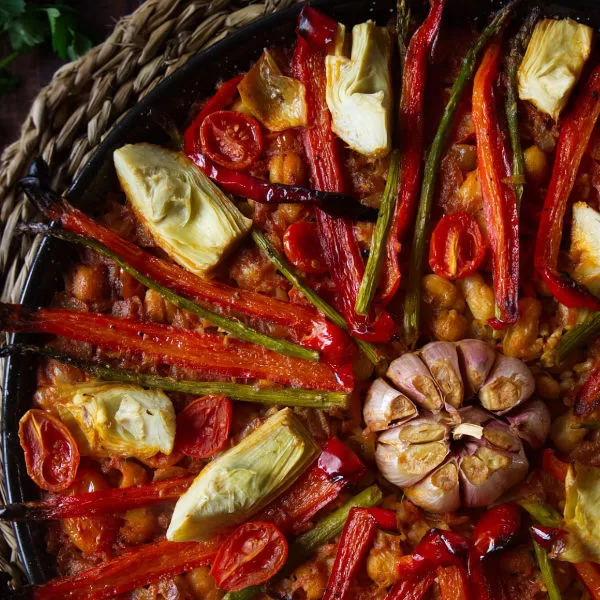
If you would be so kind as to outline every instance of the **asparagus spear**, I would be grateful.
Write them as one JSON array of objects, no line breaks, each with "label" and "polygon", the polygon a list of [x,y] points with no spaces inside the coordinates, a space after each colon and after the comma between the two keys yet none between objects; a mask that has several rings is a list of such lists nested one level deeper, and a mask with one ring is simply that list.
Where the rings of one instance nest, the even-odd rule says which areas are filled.
[{"label": "asparagus spear", "polygon": [[[278,575],[284,577],[288,575],[296,568],[308,559],[318,548],[338,535],[342,530],[351,509],[356,506],[367,507],[377,506],[382,498],[382,491],[374,484],[356,495],[340,508],[318,522],[314,528],[303,534],[290,544],[289,549],[288,559],[285,565]],[[223,600],[250,600],[260,593],[262,586],[253,586],[237,592],[230,592],[224,596]]]},{"label": "asparagus spear", "polygon": [[523,186],[525,175],[525,169],[524,156],[519,133],[518,114],[518,91],[517,78],[518,70],[531,35],[532,29],[539,16],[539,7],[536,7],[530,14],[515,36],[510,42],[510,48],[506,65],[507,84],[506,89],[506,112],[508,128],[513,155],[513,175],[515,182],[515,190],[517,198],[517,205],[520,209],[523,192]]},{"label": "asparagus spear", "polygon": [[406,341],[411,345],[415,345],[419,336],[421,289],[421,284],[430,217],[440,164],[448,141],[463,92],[475,72],[479,55],[490,39],[499,32],[512,12],[514,3],[510,3],[498,12],[480,35],[474,46],[470,49],[463,61],[461,69],[451,91],[450,97],[426,160],[412,247],[412,256],[409,268],[408,287],[405,299],[404,328]]},{"label": "asparagus spear", "polygon": [[59,227],[54,227],[41,224],[33,224],[26,227],[30,231],[52,236],[65,241],[78,244],[92,249],[116,263],[143,285],[157,292],[171,303],[200,317],[236,337],[265,347],[279,353],[299,358],[311,360],[319,360],[319,352],[285,340],[270,337],[250,327],[239,320],[221,315],[206,308],[176,293],[154,280],[142,274],[118,255],[96,240],[67,231]]},{"label": "asparagus spear", "polygon": [[0,357],[15,353],[35,353],[76,367],[101,380],[122,382],[165,391],[189,393],[197,395],[222,394],[236,401],[251,402],[273,405],[307,407],[323,409],[334,408],[347,408],[349,401],[348,393],[292,388],[261,388],[249,385],[224,382],[183,380],[101,365],[81,360],[48,348],[41,348],[34,346],[16,344],[0,348]]},{"label": "asparagus spear", "polygon": [[537,541],[533,540],[533,544],[536,557],[543,581],[547,591],[549,600],[561,600],[562,597],[554,575],[554,572],[549,558],[547,553]]},{"label": "asparagus spear", "polygon": [[[254,241],[259,248],[294,287],[303,293],[305,297],[333,323],[345,331],[348,331],[348,326],[343,316],[339,313],[310,288],[298,273],[294,267],[282,256],[277,251],[264,235],[258,230],[253,228],[251,234]],[[359,347],[373,364],[376,365],[383,360],[383,356],[375,346],[367,342],[353,338]]]},{"label": "asparagus spear", "polygon": [[373,235],[369,257],[366,265],[356,303],[355,310],[358,315],[367,315],[379,282],[386,251],[386,244],[395,210],[397,195],[399,172],[399,153],[396,149],[392,154],[383,197]]},{"label": "asparagus spear", "polygon": [[583,345],[589,340],[591,340],[600,335],[600,312],[596,312],[592,318],[567,332],[561,339],[556,351],[556,355],[559,362],[564,360],[578,348]]}]

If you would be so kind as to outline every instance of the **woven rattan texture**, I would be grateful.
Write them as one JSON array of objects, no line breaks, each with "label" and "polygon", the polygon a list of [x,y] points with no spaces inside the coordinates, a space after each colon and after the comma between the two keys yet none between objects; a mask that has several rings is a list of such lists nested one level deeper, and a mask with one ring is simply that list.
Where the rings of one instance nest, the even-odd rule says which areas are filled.
[{"label": "woven rattan texture", "polygon": [[[2,232],[0,243],[0,272],[3,282],[2,301],[17,302],[40,240],[15,236],[17,222],[33,217],[32,208],[17,189],[17,183],[34,157],[42,156],[50,166],[55,189],[64,190],[101,140],[122,116],[162,80],[199,51],[220,40],[233,31],[260,17],[290,5],[295,0],[267,0],[263,3],[251,3],[235,0],[192,1],[187,0],[147,0],[136,12],[119,21],[110,37],[79,60],[62,67],[37,97],[23,126],[20,139],[6,149],[0,159],[0,227]],[[0,570],[17,582],[22,579],[13,531],[8,523],[0,523]],[[5,485],[0,473],[0,494],[5,502]]]}]

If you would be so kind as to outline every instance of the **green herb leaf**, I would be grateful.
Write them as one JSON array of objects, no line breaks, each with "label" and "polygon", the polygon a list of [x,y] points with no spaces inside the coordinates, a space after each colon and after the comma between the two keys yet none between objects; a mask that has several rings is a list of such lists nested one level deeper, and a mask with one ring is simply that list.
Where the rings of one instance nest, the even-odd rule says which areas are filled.
[{"label": "green herb leaf", "polygon": [[15,51],[23,51],[42,44],[48,35],[48,23],[42,14],[33,11],[25,13],[8,24],[8,33],[10,44]]},{"label": "green herb leaf", "polygon": [[3,0],[0,4],[0,21],[2,24],[2,28],[5,30],[9,24],[10,19],[17,17],[25,12],[25,0]]}]

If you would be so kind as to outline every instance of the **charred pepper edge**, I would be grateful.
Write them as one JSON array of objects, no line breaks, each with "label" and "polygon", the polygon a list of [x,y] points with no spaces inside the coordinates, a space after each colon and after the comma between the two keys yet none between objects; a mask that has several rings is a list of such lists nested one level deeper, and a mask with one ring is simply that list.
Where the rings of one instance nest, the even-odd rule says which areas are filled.
[{"label": "charred pepper edge", "polygon": [[479,55],[487,43],[502,27],[513,11],[516,2],[512,2],[497,13],[480,35],[474,46],[470,49],[463,61],[462,67],[454,84],[440,124],[426,158],[423,176],[423,180],[415,225],[408,281],[408,287],[405,299],[404,330],[406,341],[411,346],[415,345],[419,337],[421,288],[421,282],[430,216],[440,163],[450,135],[461,97],[468,83],[474,76]]},{"label": "charred pepper edge", "polygon": [[142,274],[117,254],[98,241],[65,230],[57,226],[51,226],[35,223],[21,227],[21,229],[45,235],[90,248],[113,261],[143,285],[155,291],[171,303],[206,320],[230,334],[243,340],[263,346],[278,353],[312,361],[318,361],[320,357],[319,351],[308,349],[289,341],[270,337],[248,326],[241,321],[218,314],[176,293],[154,280]]},{"label": "charred pepper edge", "polygon": [[236,401],[259,403],[269,405],[296,406],[324,409],[331,408],[347,408],[349,403],[349,393],[293,388],[261,388],[246,384],[184,380],[144,373],[87,362],[53,350],[25,344],[14,344],[0,348],[0,357],[15,354],[37,354],[76,367],[101,380],[134,384],[144,387],[166,391],[187,393],[201,395],[214,394],[222,394]]},{"label": "charred pepper edge", "polygon": [[[335,325],[349,333],[349,328],[347,323],[343,316],[311,289],[298,273],[296,269],[278,252],[264,234],[255,228],[251,229],[251,236],[255,243],[265,255],[277,268],[286,279],[298,290],[319,310]],[[356,338],[353,339],[361,350],[374,365],[378,365],[384,358],[380,351],[372,344]]]}]

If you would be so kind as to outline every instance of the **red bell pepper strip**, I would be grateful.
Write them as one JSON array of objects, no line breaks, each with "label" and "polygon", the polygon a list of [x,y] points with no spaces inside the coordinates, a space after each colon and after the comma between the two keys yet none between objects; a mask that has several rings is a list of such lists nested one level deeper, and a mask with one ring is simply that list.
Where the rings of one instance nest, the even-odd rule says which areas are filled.
[{"label": "red bell pepper strip", "polygon": [[430,571],[425,573],[404,579],[396,583],[384,599],[386,600],[421,600],[432,586],[435,580],[435,571]]},{"label": "red bell pepper strip", "polygon": [[430,12],[426,19],[413,35],[408,47],[404,64],[399,120],[401,147],[399,182],[400,186],[393,219],[386,246],[386,256],[380,282],[380,292],[375,302],[384,307],[390,301],[397,291],[401,277],[399,258],[400,246],[409,227],[414,221],[419,197],[424,149],[425,98],[427,65],[431,50],[439,32],[445,0],[431,0]]},{"label": "red bell pepper strip", "polygon": [[522,510],[517,504],[501,504],[493,507],[486,512],[481,518],[477,524],[474,531],[472,540],[475,550],[483,556],[485,556],[492,552],[503,549],[512,543],[520,531],[521,527],[521,516]]},{"label": "red bell pepper strip", "polygon": [[240,74],[222,83],[216,93],[207,101],[186,130],[184,134],[184,147],[186,150],[191,149],[200,149],[200,127],[207,116],[214,112],[222,110],[232,103],[238,95],[238,86],[244,77],[244,74]]},{"label": "red bell pepper strip", "polygon": [[564,538],[568,536],[568,533],[564,530],[557,527],[538,525],[537,524],[530,527],[530,532],[533,539],[536,542],[544,549],[548,552],[553,551],[556,544],[564,545]]},{"label": "red bell pepper strip", "polygon": [[489,324],[497,330],[515,323],[518,317],[519,253],[519,239],[517,201],[513,185],[508,182],[511,172],[510,165],[496,109],[494,88],[498,78],[501,44],[497,41],[491,44],[485,53],[474,80],[472,104],[473,108],[472,117],[476,135],[479,179],[482,190],[485,217],[491,249],[497,317],[490,319]]},{"label": "red bell pepper strip", "polygon": [[475,560],[472,567],[469,572],[469,580],[473,598],[477,600],[504,600],[504,591],[500,580],[494,576],[493,570],[485,557],[480,560]]},{"label": "red bell pepper strip", "polygon": [[350,512],[343,529],[332,569],[323,600],[345,600],[349,598],[350,589],[362,564],[366,558],[381,520],[386,528],[391,523],[395,527],[396,521],[395,514],[391,511],[380,509],[369,509],[354,507]]},{"label": "red bell pepper strip", "polygon": [[318,10],[306,5],[302,10],[298,25],[297,31],[298,35],[305,39],[310,45],[325,54],[335,41],[338,33],[339,27],[336,21]]},{"label": "red bell pepper strip", "polygon": [[116,254],[141,273],[185,297],[220,308],[223,313],[240,315],[285,326],[294,341],[307,347],[319,350],[327,362],[336,365],[346,362],[354,353],[354,344],[340,328],[327,321],[317,312],[311,308],[275,299],[262,294],[229,286],[220,282],[204,280],[180,266],[152,255],[103,226],[72,206],[64,198],[40,207],[48,218],[57,222],[68,231],[97,241]]},{"label": "red bell pepper strip", "polygon": [[326,506],[336,499],[344,488],[357,482],[364,474],[366,470],[363,464],[353,451],[336,438],[331,438],[325,446],[315,465],[298,479],[293,486],[272,502],[255,517],[258,521],[271,521],[284,533],[299,533],[310,519],[322,508]]},{"label": "red bell pepper strip", "polygon": [[589,562],[585,562],[583,563],[575,564],[574,566],[578,576],[584,584],[589,592],[593,600],[600,600],[600,570],[597,564]]},{"label": "red bell pepper strip", "polygon": [[468,578],[465,569],[459,566],[450,566],[448,567],[438,567],[437,572],[437,577],[440,594],[440,600],[471,600],[471,595]]},{"label": "red bell pepper strip", "polygon": [[38,310],[30,310],[20,305],[0,304],[0,329],[13,332],[32,332],[53,334],[99,346],[105,349],[121,352],[129,351],[153,360],[162,365],[172,365],[193,369],[200,374],[210,376],[263,379],[292,386],[314,389],[351,391],[353,376],[341,367],[337,374],[326,365],[279,354],[256,345],[219,335],[198,332],[163,324],[147,323],[100,314],[88,313],[62,309],[43,308]]},{"label": "red bell pepper strip", "polygon": [[217,536],[202,542],[170,542],[165,540],[139,547],[129,552],[75,575],[61,578],[35,588],[33,594],[33,600],[100,600],[114,597],[145,585],[186,572],[198,567],[209,565],[214,558],[225,537]]},{"label": "red bell pepper strip", "polygon": [[545,449],[542,454],[542,467],[545,472],[561,482],[565,482],[569,466],[569,464],[556,457],[554,451],[551,449]]},{"label": "red bell pepper strip", "polygon": [[600,403],[600,364],[598,364],[592,371],[582,386],[577,394],[574,406],[574,414],[578,416],[584,416],[588,415],[596,409]]},{"label": "red bell pepper strip", "polygon": [[570,194],[573,188],[580,164],[600,113],[600,65],[590,75],[583,89],[575,100],[573,107],[564,120],[559,137],[551,179],[540,218],[536,241],[535,258],[535,267],[556,299],[563,304],[571,308],[583,307],[600,311],[600,300],[570,278],[558,273],[558,259],[562,236],[564,218]]},{"label": "red bell pepper strip", "polygon": [[13,521],[24,520],[46,520],[88,516],[92,514],[118,512],[134,508],[177,499],[186,491],[193,481],[193,476],[171,478],[142,485],[96,491],[72,496],[62,495],[53,495],[41,501],[5,505],[0,510],[0,519]]},{"label": "red bell pepper strip", "polygon": [[[314,47],[299,33],[292,63],[293,76],[305,85],[309,127],[303,133],[305,150],[310,167],[313,185],[318,189],[330,192],[342,193],[346,191],[346,185],[341,144],[331,129],[331,117],[326,105],[325,95],[326,91],[325,55],[320,47]],[[317,207],[315,212],[321,238],[325,261],[337,289],[337,307],[343,313],[353,335],[366,341],[387,342],[394,333],[394,323],[389,313],[383,312],[376,316],[364,317],[357,315],[354,309],[364,270],[364,262],[354,235],[352,223],[340,217],[333,217]],[[299,31],[307,29],[306,19],[310,21],[314,36],[319,36],[319,28],[328,23],[323,38],[328,38],[327,31],[338,30],[336,22],[312,9],[301,13],[299,23]],[[319,23],[313,18],[319,15]]]}]

